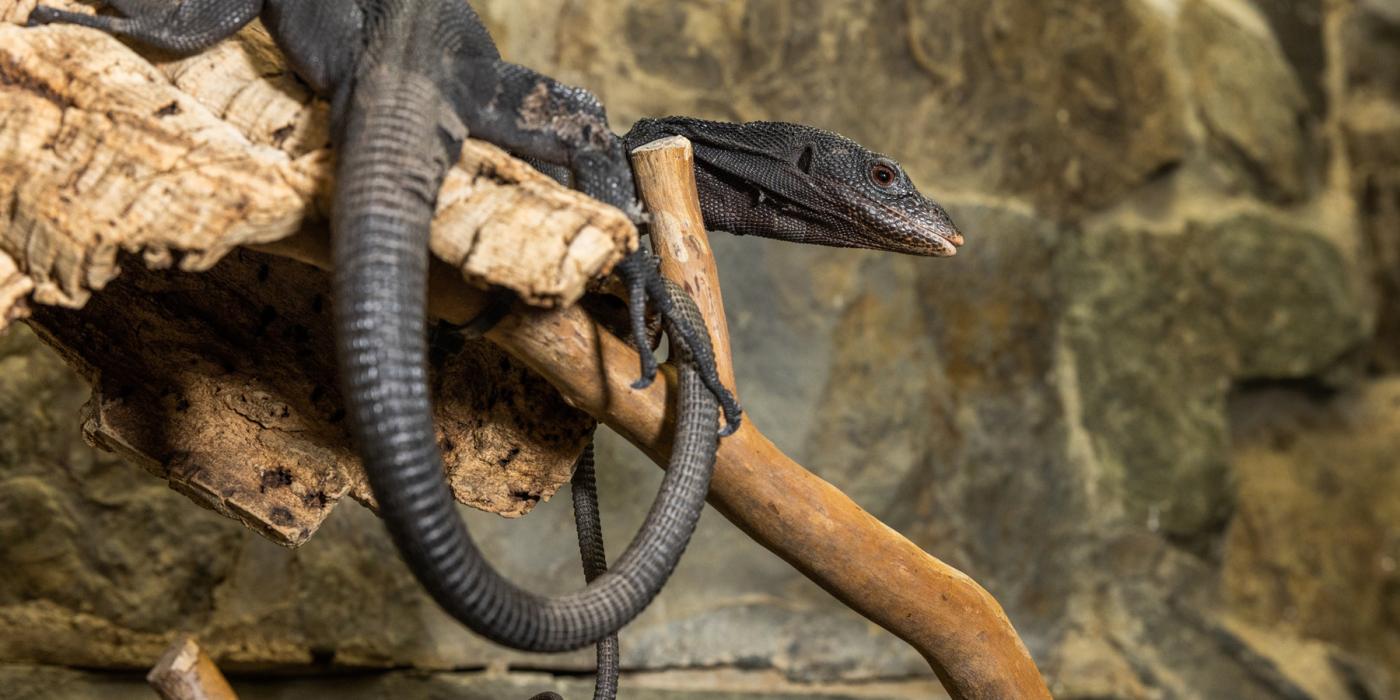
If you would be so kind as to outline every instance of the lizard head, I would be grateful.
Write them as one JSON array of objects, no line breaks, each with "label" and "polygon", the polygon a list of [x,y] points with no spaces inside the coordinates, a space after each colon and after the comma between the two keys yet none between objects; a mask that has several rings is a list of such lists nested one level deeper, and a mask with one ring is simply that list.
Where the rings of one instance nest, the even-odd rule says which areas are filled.
[{"label": "lizard head", "polygon": [[689,137],[695,149],[697,182],[707,228],[803,243],[871,249],[931,256],[951,256],[964,239],[946,211],[937,203],[920,193],[899,163],[834,133],[810,127],[778,122],[725,123],[679,118],[641,121],[628,137],[631,146],[665,135],[677,134]]}]

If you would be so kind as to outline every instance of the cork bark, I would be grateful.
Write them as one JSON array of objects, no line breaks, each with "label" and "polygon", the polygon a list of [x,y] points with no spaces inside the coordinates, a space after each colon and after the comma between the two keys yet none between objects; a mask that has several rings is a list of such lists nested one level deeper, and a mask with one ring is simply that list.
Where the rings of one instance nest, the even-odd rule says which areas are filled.
[{"label": "cork bark", "polygon": [[[211,50],[187,59],[140,53],[110,37],[78,27],[22,28],[32,1],[0,0],[0,193],[0,280],[0,328],[23,316],[94,386],[83,420],[89,441],[127,456],[192,498],[288,546],[305,542],[343,495],[371,501],[344,429],[332,353],[327,276],[312,266],[250,250],[302,234],[324,237],[333,172],[325,106],[286,70],[265,32],[256,24]],[[442,188],[432,236],[432,253],[475,286],[511,289],[527,304],[553,308],[572,304],[636,243],[636,231],[622,213],[568,190],[489,144],[469,140]],[[565,404],[553,387],[489,344],[442,333],[432,353],[440,441],[454,492],[462,503],[508,516],[522,515],[564,482],[594,422]]]}]

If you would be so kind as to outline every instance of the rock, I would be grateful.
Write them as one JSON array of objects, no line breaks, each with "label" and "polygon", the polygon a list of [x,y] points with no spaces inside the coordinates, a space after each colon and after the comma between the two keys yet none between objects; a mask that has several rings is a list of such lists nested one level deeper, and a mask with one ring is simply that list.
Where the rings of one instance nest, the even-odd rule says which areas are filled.
[{"label": "rock", "polygon": [[1326,160],[1319,157],[1322,147],[1315,134],[1303,89],[1268,26],[1256,14],[1233,3],[1219,3],[1212,0],[1187,0],[1182,5],[1179,32],[1181,52],[1191,76],[1193,93],[1199,112],[1222,161],[1232,164],[1260,197],[1284,202],[1297,200],[1320,179]]},{"label": "rock", "polygon": [[1170,234],[1109,230],[1086,234],[1058,260],[1067,288],[1064,335],[1074,360],[1084,426],[1093,437],[1096,456],[1104,462],[1111,488],[1122,489],[1128,518],[1172,538],[1189,539],[1219,531],[1231,514],[1225,400],[1232,382],[1259,377],[1306,377],[1340,360],[1346,351],[1364,342],[1364,321],[1346,281],[1350,271],[1342,258],[1318,235],[1264,220],[1241,218]]},{"label": "rock", "polygon": [[[509,697],[531,697],[535,693],[550,689],[568,698],[591,696],[592,680],[532,673],[506,675],[498,673],[425,673],[398,671],[341,678],[329,677],[284,680],[274,679],[236,679],[232,683],[241,700],[274,700],[290,697],[334,697],[350,700],[389,698],[449,697],[458,700],[496,700]],[[942,700],[948,697],[931,681],[913,681],[822,687],[787,684],[765,673],[705,674],[700,684],[693,673],[679,672],[625,678],[628,699],[642,700],[899,700],[910,698]],[[139,678],[47,667],[0,666],[0,685],[24,700],[148,700],[153,691]]]},{"label": "rock", "polygon": [[[701,5],[638,2],[571,5],[556,22],[557,53],[542,65],[606,94],[613,119],[624,125],[643,115],[686,114],[732,120],[777,119],[804,121],[839,131],[905,162],[917,180],[936,193],[958,188],[977,189],[1032,201],[1047,213],[1064,216],[1102,207],[1182,160],[1187,144],[1181,83],[1170,71],[1170,26],[1148,1],[1099,4],[1060,0],[932,0],[907,3],[815,3],[777,0],[712,8]],[[527,36],[520,11],[507,12],[501,2],[487,2],[483,13],[500,18],[506,37]],[[508,55],[524,42],[508,42]],[[538,47],[521,47],[529,55],[538,55]]]},{"label": "rock", "polygon": [[1309,103],[1309,111],[1316,119],[1325,116],[1329,107],[1325,73],[1327,65],[1326,48],[1323,24],[1325,10],[1323,0],[1254,0],[1254,4],[1269,22],[1281,50],[1288,59]]},{"label": "rock", "polygon": [[1348,102],[1342,120],[1347,153],[1350,158],[1352,194],[1358,205],[1367,256],[1372,262],[1372,275],[1379,307],[1377,336],[1370,359],[1379,370],[1395,372],[1400,366],[1400,178],[1394,165],[1400,158],[1400,66],[1400,4],[1377,0],[1359,3],[1344,16],[1342,46]]},{"label": "rock", "polygon": [[1400,381],[1393,378],[1332,395],[1307,394],[1282,387],[1262,388],[1241,394],[1232,407],[1234,422],[1232,459],[1238,480],[1238,513],[1227,532],[1222,567],[1227,596],[1239,614],[1258,625],[1287,628],[1297,636],[1328,641],[1395,667],[1400,661],[1400,523],[1400,476],[1393,459],[1400,450]]}]

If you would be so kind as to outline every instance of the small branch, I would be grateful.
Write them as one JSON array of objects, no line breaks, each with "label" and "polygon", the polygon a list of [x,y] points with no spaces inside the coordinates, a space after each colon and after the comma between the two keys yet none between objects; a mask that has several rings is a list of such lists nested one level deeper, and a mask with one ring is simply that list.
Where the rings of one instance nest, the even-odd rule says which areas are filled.
[{"label": "small branch", "polygon": [[183,635],[172,644],[146,677],[147,681],[163,700],[237,700],[236,694],[212,660],[202,650],[194,639],[187,635]]},{"label": "small branch", "polygon": [[728,328],[720,290],[718,270],[703,223],[698,195],[693,176],[693,151],[687,139],[680,136],[664,138],[633,150],[632,161],[642,199],[652,217],[650,236],[653,249],[660,258],[662,274],[677,283],[690,294],[707,321],[720,378],[724,385],[737,393]]}]

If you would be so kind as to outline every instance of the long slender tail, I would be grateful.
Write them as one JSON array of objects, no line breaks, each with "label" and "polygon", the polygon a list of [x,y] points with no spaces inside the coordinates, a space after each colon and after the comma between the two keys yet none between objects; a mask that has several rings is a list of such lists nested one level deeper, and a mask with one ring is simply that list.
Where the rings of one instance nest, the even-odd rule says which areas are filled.
[{"label": "long slender tail", "polygon": [[[580,552],[586,580],[591,582],[607,571],[607,565],[595,475],[594,444],[591,438],[575,467],[571,483],[571,493]],[[594,700],[614,700],[617,695],[620,665],[619,638],[614,634],[596,642],[596,674]]]},{"label": "long slender tail", "polygon": [[[595,643],[616,632],[646,607],[672,572],[697,523],[713,469],[717,420],[716,404],[688,363],[680,363],[678,425],[670,467],[642,528],[612,569],[577,593],[547,598],[521,589],[500,576],[479,553],[458,513],[446,484],[434,434],[426,369],[425,314],[429,227],[437,191],[448,164],[438,121],[440,98],[430,79],[382,70],[360,78],[342,127],[335,208],[335,281],[337,345],[351,428],[383,519],[410,569],[444,609],[479,634],[513,648],[547,652],[571,650]],[[693,302],[686,310],[700,324]],[[689,298],[674,290],[684,307]]]}]

